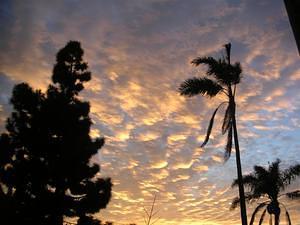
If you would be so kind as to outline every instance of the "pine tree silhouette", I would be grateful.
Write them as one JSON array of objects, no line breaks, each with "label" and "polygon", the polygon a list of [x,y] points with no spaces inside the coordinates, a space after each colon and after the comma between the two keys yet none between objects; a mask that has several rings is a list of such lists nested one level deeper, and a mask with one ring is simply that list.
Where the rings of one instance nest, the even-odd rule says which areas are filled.
[{"label": "pine tree silhouette", "polygon": [[55,225],[63,225],[65,217],[78,217],[78,225],[94,225],[100,223],[91,215],[106,207],[110,199],[112,184],[110,178],[99,178],[98,173],[100,169],[99,164],[92,164],[90,160],[104,144],[104,139],[100,138],[93,140],[89,134],[92,122],[89,116],[90,106],[88,102],[83,101],[78,97],[80,92],[84,89],[84,83],[91,79],[91,74],[88,70],[88,64],[82,60],[83,51],[79,42],[71,41],[58,52],[52,76],[52,83],[44,94],[39,90],[34,90],[26,83],[19,84],[14,87],[11,102],[14,108],[6,126],[7,132],[0,136],[0,211],[5,212],[4,219],[7,224],[40,225],[44,224]]}]

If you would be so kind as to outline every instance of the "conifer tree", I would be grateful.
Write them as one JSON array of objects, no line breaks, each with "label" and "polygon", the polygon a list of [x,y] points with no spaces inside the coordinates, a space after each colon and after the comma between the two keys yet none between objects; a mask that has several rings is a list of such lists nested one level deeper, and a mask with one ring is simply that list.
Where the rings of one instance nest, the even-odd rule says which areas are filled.
[{"label": "conifer tree", "polygon": [[66,217],[78,217],[78,224],[85,225],[98,224],[97,219],[93,218],[93,214],[106,207],[110,199],[112,185],[109,178],[103,179],[99,177],[99,165],[91,162],[91,157],[97,153],[104,143],[104,138],[92,139],[89,134],[92,123],[89,116],[90,104],[78,98],[80,93],[84,88],[84,83],[91,79],[91,74],[88,70],[88,64],[82,60],[83,51],[79,42],[71,41],[58,52],[52,76],[53,84],[49,85],[46,93],[31,88],[28,84],[24,83],[15,86],[11,101],[14,109],[6,124],[7,132],[0,136],[0,210],[6,209],[7,224],[40,225],[44,224],[55,225],[62,225]]}]

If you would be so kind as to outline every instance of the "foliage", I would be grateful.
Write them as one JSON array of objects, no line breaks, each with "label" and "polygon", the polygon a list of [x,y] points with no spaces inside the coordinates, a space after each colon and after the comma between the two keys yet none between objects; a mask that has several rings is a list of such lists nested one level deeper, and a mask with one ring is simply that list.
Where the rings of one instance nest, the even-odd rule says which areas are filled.
[{"label": "foliage", "polygon": [[232,132],[233,126],[232,122],[234,115],[234,97],[235,93],[231,93],[233,88],[235,91],[235,85],[239,83],[241,79],[242,70],[239,61],[234,64],[230,64],[230,55],[228,49],[230,49],[230,44],[225,45],[227,51],[228,51],[227,58],[222,58],[216,59],[212,57],[198,57],[191,61],[192,64],[196,66],[203,64],[208,66],[206,76],[202,77],[196,77],[190,78],[186,80],[180,85],[179,90],[180,94],[186,96],[191,97],[200,94],[204,96],[213,97],[219,94],[225,94],[228,98],[228,102],[222,102],[215,110],[211,118],[207,131],[206,137],[201,147],[205,146],[209,140],[211,132],[213,127],[214,119],[218,110],[222,105],[227,104],[227,106],[223,121],[222,128],[222,133],[223,135],[227,133],[227,143],[225,147],[225,152],[224,157],[226,161],[230,157],[232,148],[232,139],[233,137]]},{"label": "foliage", "polygon": [[[289,184],[297,178],[300,174],[300,164],[292,166],[285,170],[281,171],[280,168],[280,160],[278,159],[270,165],[268,169],[260,166],[254,166],[254,172],[247,175],[243,176],[243,182],[245,186],[249,188],[249,190],[246,194],[246,198],[248,202],[258,201],[261,197],[265,197],[269,200],[263,202],[258,205],[253,213],[251,218],[250,225],[254,223],[255,216],[260,210],[265,209],[270,215],[275,214],[275,224],[279,222],[279,216],[281,211],[280,206],[285,209],[286,213],[286,217],[288,224],[291,224],[290,217],[288,212],[283,204],[278,201],[280,196],[285,196],[292,199],[296,197],[300,191],[298,190],[280,195],[280,192],[284,191]],[[231,209],[235,209],[239,204],[239,198],[237,197],[232,201]],[[235,180],[232,185],[233,187],[237,185],[239,181]],[[260,220],[263,221],[264,217],[264,213],[263,213]]]},{"label": "foliage", "polygon": [[44,94],[39,90],[34,90],[26,83],[18,84],[14,88],[11,100],[14,109],[6,125],[7,132],[2,134],[0,138],[0,208],[9,224],[39,225],[43,224],[56,225],[63,225],[63,217],[79,217],[78,224],[85,225],[95,225],[99,222],[93,218],[92,214],[107,206],[111,196],[111,182],[109,178],[103,179],[98,177],[99,165],[91,162],[91,157],[97,153],[104,143],[104,139],[100,138],[93,140],[89,134],[92,122],[89,116],[90,106],[88,102],[83,101],[78,97],[80,92],[84,89],[84,83],[91,79],[91,73],[87,70],[88,66],[82,59],[83,53],[79,42],[71,41],[58,52],[52,76],[52,83]]}]

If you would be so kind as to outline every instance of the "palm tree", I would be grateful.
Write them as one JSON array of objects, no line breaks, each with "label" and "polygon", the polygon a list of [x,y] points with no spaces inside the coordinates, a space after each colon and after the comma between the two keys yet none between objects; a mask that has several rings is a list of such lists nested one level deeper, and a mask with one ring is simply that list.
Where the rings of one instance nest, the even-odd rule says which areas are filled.
[{"label": "palm tree", "polygon": [[206,137],[201,147],[204,147],[208,142],[212,129],[215,116],[219,108],[223,105],[227,104],[227,108],[225,112],[222,128],[222,134],[227,133],[227,143],[225,149],[225,161],[230,157],[232,148],[232,140],[234,139],[236,153],[237,175],[238,178],[241,213],[242,225],[247,225],[247,217],[245,200],[243,183],[242,182],[242,170],[241,166],[239,145],[235,114],[236,108],[235,98],[236,92],[236,85],[240,82],[242,70],[239,61],[231,65],[230,58],[231,43],[225,44],[226,56],[218,59],[211,57],[199,57],[194,59],[191,63],[196,66],[203,64],[207,65],[208,69],[206,73],[206,77],[196,77],[185,80],[180,86],[179,89],[180,94],[186,96],[191,97],[200,94],[204,96],[213,97],[219,94],[223,94],[227,97],[228,101],[221,103],[215,110],[212,115],[207,131]]},{"label": "palm tree", "polygon": [[[254,166],[254,172],[247,175],[243,176],[243,182],[245,186],[249,187],[249,192],[246,192],[246,198],[247,202],[252,202],[260,199],[265,196],[268,199],[258,204],[252,215],[249,225],[253,225],[256,214],[261,210],[263,210],[260,218],[259,225],[261,225],[264,219],[266,212],[270,213],[270,225],[272,225],[272,215],[274,215],[275,221],[275,225],[279,225],[279,220],[281,211],[280,206],[284,209],[286,213],[287,224],[291,225],[291,221],[290,216],[284,204],[278,201],[279,197],[285,196],[292,199],[296,198],[300,198],[300,190],[293,191],[288,193],[280,194],[280,191],[284,191],[287,186],[300,175],[300,164],[292,166],[285,170],[281,171],[279,167],[280,160],[278,159],[270,165],[268,169],[260,166]],[[235,209],[239,204],[239,199],[237,196],[232,202],[231,209]],[[237,185],[239,181],[235,180],[232,185],[233,187]]]}]

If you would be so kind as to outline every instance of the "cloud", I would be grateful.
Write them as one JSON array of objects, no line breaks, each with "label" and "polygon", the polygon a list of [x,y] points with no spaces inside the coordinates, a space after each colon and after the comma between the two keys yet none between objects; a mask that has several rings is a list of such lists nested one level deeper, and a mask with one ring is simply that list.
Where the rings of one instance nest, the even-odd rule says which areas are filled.
[{"label": "cloud", "polygon": [[[223,159],[225,138],[220,131],[224,109],[217,115],[210,141],[204,149],[199,148],[205,136],[209,120],[213,111],[224,98],[207,99],[199,96],[191,98],[182,97],[177,92],[180,83],[190,77],[203,75],[206,67],[192,67],[189,61],[198,56],[220,56],[223,44],[230,41],[232,45],[232,61],[240,61],[243,68],[243,78],[237,89],[237,120],[244,173],[250,172],[255,164],[264,164],[278,157],[285,161],[300,162],[296,157],[298,148],[300,100],[298,96],[299,88],[299,63],[296,47],[282,1],[222,0],[218,1],[176,0],[124,1],[120,0],[83,2],[70,0],[66,1],[12,1],[2,1],[0,24],[4,34],[0,36],[0,72],[1,118],[5,117],[11,109],[6,107],[13,84],[23,80],[38,88],[45,89],[49,82],[56,52],[69,40],[80,40],[94,78],[87,85],[82,97],[91,102],[91,117],[94,124],[90,134],[94,137],[105,136],[106,143],[94,160],[101,163],[101,176],[111,176],[114,182],[113,197],[107,209],[100,212],[97,217],[125,223],[133,222],[142,223],[143,209],[157,194],[160,220],[161,224],[210,224],[239,224],[239,211],[228,211],[232,199],[238,191],[228,188],[236,175],[234,151],[226,165]],[[299,208],[297,203],[290,203],[289,207],[294,222]]]}]

